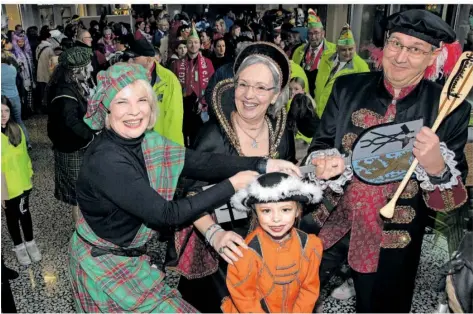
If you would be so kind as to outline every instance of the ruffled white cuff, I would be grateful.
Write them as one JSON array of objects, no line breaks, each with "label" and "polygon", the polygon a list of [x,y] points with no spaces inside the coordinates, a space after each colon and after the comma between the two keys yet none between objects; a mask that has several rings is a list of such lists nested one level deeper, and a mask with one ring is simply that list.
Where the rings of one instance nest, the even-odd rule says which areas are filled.
[{"label": "ruffled white cuff", "polygon": [[[350,163],[349,165],[345,165],[345,171],[335,180],[325,180],[317,178],[314,172],[308,174],[309,179],[317,184],[324,190],[328,187],[336,193],[341,194],[343,193],[343,187],[347,181],[351,180],[353,176],[353,171]],[[314,158],[328,156],[338,156],[343,157],[337,149],[333,148],[332,149],[322,150],[312,152],[309,156],[306,161],[306,165],[311,164],[311,162]]]},{"label": "ruffled white cuff", "polygon": [[430,178],[424,168],[419,165],[418,164],[415,170],[416,177],[418,181],[421,181],[420,186],[423,190],[429,191],[433,191],[437,186],[442,192],[446,189],[451,189],[455,186],[459,184],[458,177],[461,176],[461,172],[457,169],[456,170],[457,161],[455,161],[455,153],[447,148],[446,144],[442,141],[440,144],[440,150],[443,157],[446,165],[450,174],[450,179],[448,182],[440,184],[433,184],[430,180]]}]

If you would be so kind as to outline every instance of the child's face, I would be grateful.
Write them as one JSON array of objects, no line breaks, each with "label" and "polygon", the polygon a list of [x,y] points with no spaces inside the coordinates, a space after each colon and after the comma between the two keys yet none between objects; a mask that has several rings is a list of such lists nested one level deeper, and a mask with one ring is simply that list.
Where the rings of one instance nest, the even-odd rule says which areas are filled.
[{"label": "child's face", "polygon": [[263,230],[277,240],[282,240],[286,237],[293,226],[296,219],[300,214],[300,210],[299,207],[295,201],[286,201],[288,202],[267,203],[257,204],[255,206],[259,224]]},{"label": "child's face", "polygon": [[295,82],[290,82],[290,85],[291,99],[297,94],[303,94],[304,92],[304,90],[301,85]]},{"label": "child's face", "polygon": [[4,128],[9,120],[10,116],[10,111],[9,107],[5,104],[2,104],[1,107],[1,126]]}]

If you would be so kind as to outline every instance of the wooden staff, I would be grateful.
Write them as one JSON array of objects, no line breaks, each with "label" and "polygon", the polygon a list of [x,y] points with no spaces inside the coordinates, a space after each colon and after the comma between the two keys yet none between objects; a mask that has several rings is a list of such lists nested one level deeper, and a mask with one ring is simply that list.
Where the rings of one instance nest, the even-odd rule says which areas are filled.
[{"label": "wooden staff", "polygon": [[[457,62],[441,93],[439,111],[438,115],[432,127],[432,131],[436,132],[440,125],[446,117],[460,105],[468,94],[473,85],[473,52],[468,51],[463,53],[459,60]],[[394,195],[388,204],[385,205],[380,211],[381,215],[387,218],[393,218],[395,208],[398,200],[415,170],[418,164],[418,160],[416,158],[398,187]]]}]

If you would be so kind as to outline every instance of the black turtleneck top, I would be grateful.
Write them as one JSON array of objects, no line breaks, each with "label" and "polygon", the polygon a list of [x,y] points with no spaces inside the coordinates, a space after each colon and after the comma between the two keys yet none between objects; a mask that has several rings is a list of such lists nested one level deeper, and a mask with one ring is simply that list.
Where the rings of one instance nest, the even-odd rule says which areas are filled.
[{"label": "black turtleneck top", "polygon": [[91,144],[85,154],[79,176],[76,185],[78,204],[87,223],[98,236],[119,246],[129,246],[143,223],[149,227],[157,230],[168,227],[189,224],[202,213],[222,205],[235,193],[234,189],[228,178],[240,171],[247,170],[256,170],[260,158],[245,158],[198,152],[186,148],[184,167],[182,172],[183,176],[210,182],[223,181],[209,189],[192,197],[172,201],[168,201],[161,196],[150,186],[141,145],[144,135],[135,139],[124,139],[112,130],[104,130]]}]

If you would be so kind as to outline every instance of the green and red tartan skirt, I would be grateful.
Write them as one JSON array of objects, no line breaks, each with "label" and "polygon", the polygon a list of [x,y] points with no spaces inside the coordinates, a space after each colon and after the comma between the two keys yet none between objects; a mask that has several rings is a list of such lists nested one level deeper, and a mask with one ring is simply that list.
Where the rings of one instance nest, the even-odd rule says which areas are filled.
[{"label": "green and red tartan skirt", "polygon": [[117,256],[109,254],[93,258],[90,253],[92,246],[80,239],[76,232],[71,239],[70,254],[70,273],[77,312],[99,313],[103,312],[108,313],[126,312],[193,313],[198,311],[183,300],[179,292],[164,283],[164,273],[150,265],[148,256],[133,257]]}]

